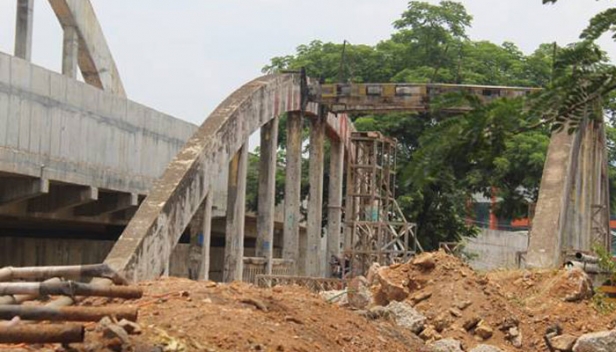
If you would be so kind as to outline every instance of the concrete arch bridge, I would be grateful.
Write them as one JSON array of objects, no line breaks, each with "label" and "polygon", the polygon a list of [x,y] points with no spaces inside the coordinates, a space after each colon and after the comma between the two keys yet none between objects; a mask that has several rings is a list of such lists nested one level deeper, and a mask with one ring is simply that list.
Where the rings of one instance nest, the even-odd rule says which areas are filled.
[{"label": "concrete arch bridge", "polygon": [[[501,97],[527,94],[529,88],[424,84],[319,84],[298,73],[268,75],[252,80],[227,97],[199,128],[128,100],[119,74],[89,0],[49,0],[64,30],[62,75],[30,64],[33,0],[18,0],[14,56],[0,53],[0,223],[13,224],[15,230],[34,221],[46,224],[64,222],[71,226],[108,226],[112,223],[124,228],[103,261],[135,281],[170,274],[173,251],[184,233],[203,233],[202,249],[194,254],[199,278],[207,278],[210,272],[213,222],[216,212],[224,208],[224,252],[220,257],[223,281],[241,280],[246,273],[245,264],[261,266],[260,272],[271,273],[283,267],[287,274],[317,277],[326,275],[328,258],[343,251],[362,262],[411,254],[416,249],[412,225],[404,217],[394,202],[395,143],[377,133],[357,133],[345,112],[380,111],[426,111],[432,98],[445,92],[465,90],[487,101]],[[607,244],[609,215],[604,132],[601,122],[589,122],[574,135],[554,134],[548,155],[537,213],[528,260],[536,266],[555,266],[565,249],[589,249],[593,236]],[[259,212],[256,216],[255,259],[245,259],[245,203],[248,137],[260,130],[261,148],[259,167]],[[279,117],[287,113],[287,146],[283,219],[276,221],[274,194]],[[310,142],[308,214],[304,231],[300,216],[302,120],[309,120]],[[326,138],[331,143],[327,236],[322,240],[324,148]],[[342,193],[346,170],[346,202]],[[227,192],[223,204],[216,194]],[[84,82],[75,79],[80,68]],[[216,181],[225,174],[224,187]],[[452,109],[460,112],[469,108],[463,106]]]}]

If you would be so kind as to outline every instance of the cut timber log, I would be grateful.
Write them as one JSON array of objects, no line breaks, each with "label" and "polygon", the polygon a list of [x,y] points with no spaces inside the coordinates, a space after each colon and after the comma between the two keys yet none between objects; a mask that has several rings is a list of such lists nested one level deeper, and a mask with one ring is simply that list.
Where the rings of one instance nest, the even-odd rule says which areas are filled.
[{"label": "cut timber log", "polygon": [[131,299],[137,299],[142,297],[143,292],[139,287],[121,286],[98,286],[71,281],[63,282],[45,282],[41,283],[35,282],[22,282],[0,283],[0,295],[8,295],[23,294],[45,296],[49,295],[84,296],[90,296],[109,297]]},{"label": "cut timber log", "polygon": [[0,269],[0,282],[19,280],[30,280],[37,281],[44,280],[56,277],[79,281],[88,281],[93,278],[98,277],[110,279],[114,284],[121,285],[127,285],[127,280],[119,274],[113,270],[106,264],[95,264],[93,265],[57,266],[35,267],[7,267]]},{"label": "cut timber log", "polygon": [[22,320],[43,321],[68,321],[95,322],[100,320],[104,317],[114,317],[118,320],[125,319],[131,321],[136,321],[138,312],[137,308],[133,307],[62,307],[58,308],[37,306],[27,306],[5,305],[0,307],[0,320],[10,320],[17,316]]},{"label": "cut timber log", "polygon": [[0,328],[0,343],[70,343],[83,342],[84,338],[84,327],[80,325],[65,325],[21,325]]}]

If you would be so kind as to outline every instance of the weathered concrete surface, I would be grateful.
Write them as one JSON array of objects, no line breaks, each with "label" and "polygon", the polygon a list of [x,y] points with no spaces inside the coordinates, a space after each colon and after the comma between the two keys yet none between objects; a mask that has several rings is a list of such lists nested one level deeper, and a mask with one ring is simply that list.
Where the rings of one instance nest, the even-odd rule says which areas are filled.
[{"label": "weathered concrete surface", "polygon": [[146,194],[172,158],[196,130],[196,126],[59,74],[31,64],[21,59],[0,52],[0,172],[94,187],[120,192]]},{"label": "weathered concrete surface", "polygon": [[235,154],[254,131],[282,112],[299,110],[299,77],[291,75],[275,75],[262,77],[247,84],[228,97],[208,118],[171,163],[160,180],[156,184],[127,227],[106,260],[113,267],[126,273],[132,280],[156,277],[164,271],[173,247],[205,196],[211,181],[227,165],[231,155]]},{"label": "weathered concrete surface", "polygon": [[34,0],[17,0],[16,25],[14,51],[15,56],[27,61],[31,61],[32,45],[33,23],[33,14]]},{"label": "weathered concrete surface", "polygon": [[518,268],[517,257],[517,253],[526,251],[528,244],[528,232],[514,232],[483,229],[476,237],[472,237],[465,239],[466,244],[464,250],[467,253],[471,255],[469,263],[474,269],[483,271],[504,268]]},{"label": "weathered concrete surface", "polygon": [[283,254],[283,258],[295,260],[294,269],[296,273],[304,272],[304,263],[299,261],[300,235],[299,231],[300,215],[301,168],[302,158],[301,154],[302,150],[302,133],[303,119],[301,113],[289,113],[287,120],[287,136],[286,157],[285,190],[284,201],[285,207],[284,211]]},{"label": "weathered concrete surface", "polygon": [[606,151],[604,130],[602,122],[594,121],[583,121],[575,134],[569,134],[565,131],[553,134],[549,146],[532,227],[526,263],[530,267],[541,268],[554,267],[560,265],[562,254],[564,250],[591,250],[594,243],[609,246],[609,218],[608,214],[609,204],[606,164],[605,159]]},{"label": "weathered concrete surface", "polygon": [[248,163],[248,146],[244,144],[232,159],[229,164],[228,198],[226,219],[224,268],[223,277],[223,282],[241,281],[243,270],[244,244],[246,185],[246,179]]},{"label": "weathered concrete surface", "polygon": [[63,44],[62,67],[62,74],[74,79],[78,78],[77,77],[77,73],[79,49],[79,36],[77,28],[74,26],[63,26]]},{"label": "weathered concrete surface", "polygon": [[[342,211],[342,201],[343,183],[344,179],[343,175],[344,159],[344,146],[341,141],[330,140],[330,163],[328,201],[327,249],[325,258],[328,260],[333,256],[340,257],[342,227],[341,221]],[[328,269],[328,277],[332,273]]]},{"label": "weathered concrete surface", "polygon": [[317,277],[321,275],[321,268],[323,264],[320,259],[322,257],[320,252],[321,244],[322,222],[323,188],[324,164],[325,122],[323,118],[319,117],[312,120],[309,149],[309,180],[310,186],[308,204],[307,233],[306,275]]},{"label": "weathered concrete surface", "polygon": [[274,234],[275,208],[275,193],[277,161],[278,122],[279,118],[277,116],[261,128],[259,171],[258,198],[257,230],[256,249],[256,257],[265,257],[267,261],[266,274],[271,274],[272,267]]},{"label": "weathered concrete surface", "polygon": [[210,280],[209,274],[210,272],[211,254],[210,256],[211,248],[212,226],[212,214],[213,192],[214,191],[210,190],[207,195],[205,200],[203,220],[202,224],[203,228],[202,263],[200,271],[199,276],[202,280]]},{"label": "weathered concrete surface", "polygon": [[76,28],[79,36],[79,54],[78,61],[84,80],[89,84],[119,96],[126,97],[126,94],[118,70],[95,13],[89,0],[48,0],[63,28],[70,27]]}]

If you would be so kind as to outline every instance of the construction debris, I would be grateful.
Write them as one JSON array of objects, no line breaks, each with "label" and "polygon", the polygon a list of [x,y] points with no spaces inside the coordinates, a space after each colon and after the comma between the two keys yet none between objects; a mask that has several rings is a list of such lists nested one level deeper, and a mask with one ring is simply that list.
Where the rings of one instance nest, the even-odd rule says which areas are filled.
[{"label": "construction debris", "polygon": [[84,338],[84,327],[80,325],[69,324],[55,325],[40,325],[18,324],[13,326],[2,326],[0,329],[0,344],[33,343],[39,344],[42,343],[67,343],[82,342]]},{"label": "construction debris", "polygon": [[136,322],[138,309],[135,307],[126,306],[106,307],[63,307],[59,308],[38,306],[22,306],[6,305],[0,307],[0,319],[9,320],[19,316],[22,320],[45,321],[76,321],[85,322],[98,321],[109,315],[118,319],[125,319]]}]

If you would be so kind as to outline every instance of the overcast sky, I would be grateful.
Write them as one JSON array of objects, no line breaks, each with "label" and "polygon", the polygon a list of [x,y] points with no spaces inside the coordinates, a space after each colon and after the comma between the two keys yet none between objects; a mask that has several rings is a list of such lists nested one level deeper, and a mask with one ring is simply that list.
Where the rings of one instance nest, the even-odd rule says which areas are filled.
[{"label": "overcast sky", "polygon": [[[354,44],[374,44],[392,34],[392,24],[406,8],[407,0],[129,0],[92,0],[95,9],[118,67],[128,95],[131,99],[199,125],[217,105],[237,87],[261,74],[261,69],[274,56],[291,54],[297,46],[315,39],[340,43],[345,39]],[[599,11],[616,5],[616,1],[600,0],[562,0],[556,5],[541,5],[541,0],[461,0],[474,17],[473,28],[469,31],[473,40],[484,39],[499,43],[506,41],[514,42],[525,52],[532,52],[540,43],[556,41],[565,44],[575,41],[591,16]],[[35,12],[33,62],[56,71],[60,71],[62,38],[60,25],[46,0],[35,0]],[[12,53],[15,17],[15,0],[0,0],[0,51]],[[616,58],[616,44],[606,39],[602,44]]]}]

